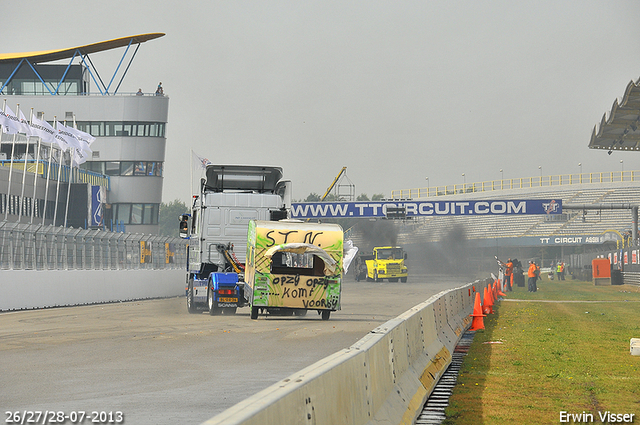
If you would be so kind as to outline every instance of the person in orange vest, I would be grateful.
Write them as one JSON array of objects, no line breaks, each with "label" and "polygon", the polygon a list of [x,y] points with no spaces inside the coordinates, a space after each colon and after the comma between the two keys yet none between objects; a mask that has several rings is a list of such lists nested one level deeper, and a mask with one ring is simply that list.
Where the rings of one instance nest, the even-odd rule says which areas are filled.
[{"label": "person in orange vest", "polygon": [[505,267],[504,275],[505,285],[505,290],[508,291],[512,291],[512,280],[514,265],[511,258],[509,258],[507,262],[508,263],[502,263]]},{"label": "person in orange vest", "polygon": [[537,291],[537,287],[536,283],[538,275],[538,268],[534,262],[530,260],[529,262],[528,275],[528,291],[531,292],[535,292]]},{"label": "person in orange vest", "polygon": [[496,256],[495,258],[500,266],[504,267],[503,276],[503,283],[505,291],[512,291],[511,287],[513,270],[514,265],[511,259],[508,259],[507,263],[505,263],[500,260]]}]

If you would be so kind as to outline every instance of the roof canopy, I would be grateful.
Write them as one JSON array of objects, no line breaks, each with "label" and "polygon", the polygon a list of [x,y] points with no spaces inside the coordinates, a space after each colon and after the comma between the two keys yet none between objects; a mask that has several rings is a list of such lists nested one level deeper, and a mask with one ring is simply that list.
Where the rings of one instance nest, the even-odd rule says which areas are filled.
[{"label": "roof canopy", "polygon": [[622,101],[615,100],[608,118],[604,115],[599,126],[597,124],[594,128],[589,145],[590,149],[606,149],[610,153],[614,150],[640,150],[640,79],[634,83],[632,80],[628,85]]},{"label": "roof canopy", "polygon": [[[60,89],[75,58],[78,57],[81,63],[88,71],[96,86],[102,95],[116,94],[139,48],[141,43],[164,36],[164,33],[151,33],[119,38],[71,48],[36,52],[0,54],[0,64],[8,64],[14,71],[1,83],[0,94],[10,84],[14,76],[23,64],[28,64],[35,76],[46,90],[52,95],[58,95]],[[126,47],[121,59],[109,81],[103,80],[89,57],[90,54],[118,48]],[[40,64],[64,59],[69,59],[67,69],[58,81],[45,81],[36,68]],[[111,92],[111,88],[127,54],[133,45],[136,46],[113,92]],[[88,84],[86,90],[88,95]]]},{"label": "roof canopy", "polygon": [[70,48],[45,51],[21,53],[12,53],[0,54],[0,62],[16,62],[25,59],[32,63],[43,63],[72,58],[79,52],[83,55],[109,50],[121,47],[125,47],[131,44],[137,44],[141,43],[164,36],[164,33],[150,33],[114,39],[106,41]]}]

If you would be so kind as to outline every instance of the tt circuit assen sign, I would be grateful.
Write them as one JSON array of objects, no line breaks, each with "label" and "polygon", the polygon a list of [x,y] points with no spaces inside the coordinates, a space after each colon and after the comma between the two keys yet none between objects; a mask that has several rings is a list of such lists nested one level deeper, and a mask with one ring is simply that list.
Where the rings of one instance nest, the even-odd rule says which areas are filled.
[{"label": "tt circuit assen sign", "polygon": [[387,210],[397,212],[398,209],[404,209],[406,217],[451,216],[523,215],[542,214],[562,214],[562,200],[557,200],[495,200],[451,201],[435,202],[431,201],[363,202],[293,203],[291,211],[293,219],[320,218],[381,218],[389,215]]}]

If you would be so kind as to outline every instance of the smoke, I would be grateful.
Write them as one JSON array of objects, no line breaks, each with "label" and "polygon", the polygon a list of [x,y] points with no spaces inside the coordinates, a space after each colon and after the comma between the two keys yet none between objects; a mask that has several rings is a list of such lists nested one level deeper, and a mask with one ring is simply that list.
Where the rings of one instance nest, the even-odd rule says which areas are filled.
[{"label": "smoke", "polygon": [[[360,219],[353,227],[357,236],[355,241],[361,253],[371,252],[375,246],[401,246],[407,254],[407,266],[412,274],[436,274],[467,278],[482,274],[488,269],[480,260],[487,255],[480,249],[472,246],[468,240],[466,226],[462,223],[453,223],[444,231],[434,227],[430,228],[420,227],[418,233],[401,225],[400,221],[388,220],[367,221]],[[495,266],[495,261],[492,254],[489,258],[488,265]]]},{"label": "smoke", "polygon": [[474,249],[468,245],[467,233],[465,226],[461,224],[454,224],[450,229],[446,230],[437,242],[426,242],[433,239],[430,233],[423,234],[418,238],[409,237],[408,239],[413,241],[404,247],[408,255],[408,266],[412,269],[419,273],[438,274],[445,274],[455,276],[467,276],[474,271],[473,263],[468,260],[474,255]]},{"label": "smoke", "polygon": [[362,221],[358,223],[357,228],[362,240],[360,250],[372,251],[373,247],[382,246],[396,246],[398,239],[398,229],[391,220],[377,220],[373,221]]}]

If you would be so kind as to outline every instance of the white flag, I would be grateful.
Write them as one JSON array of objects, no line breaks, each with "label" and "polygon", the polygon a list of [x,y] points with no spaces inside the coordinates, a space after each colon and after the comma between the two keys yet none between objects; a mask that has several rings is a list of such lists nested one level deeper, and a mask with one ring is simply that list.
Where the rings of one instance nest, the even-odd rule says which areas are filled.
[{"label": "white flag", "polygon": [[65,126],[58,122],[56,122],[56,127],[54,137],[54,142],[58,145],[60,149],[64,151],[70,148],[74,146],[69,142],[68,137],[64,136],[59,129],[60,129]]},{"label": "white flag", "polygon": [[[73,136],[77,143],[76,149],[80,149],[89,154],[93,153],[89,145],[96,139],[89,134],[68,126],[65,126],[63,130],[67,135]],[[86,162],[86,158],[85,161],[79,163]]]},{"label": "white flag", "polygon": [[[76,139],[75,135],[68,131],[70,129],[59,122],[57,122],[56,131],[57,129],[57,135],[63,138],[67,145],[77,149],[83,149],[81,143]],[[55,138],[58,139],[58,137]]]},{"label": "white flag", "polygon": [[195,164],[195,167],[200,169],[205,170],[207,166],[212,164],[213,163],[206,158],[202,157],[201,157],[194,152],[192,151],[193,158],[192,158]]},{"label": "white flag", "polygon": [[73,156],[72,154],[73,162],[78,166],[83,163],[86,162],[89,157],[90,152],[87,152],[81,149],[73,149]]},{"label": "white flag", "polygon": [[96,138],[90,134],[77,129],[72,127],[66,127],[66,130],[74,135],[77,140],[81,142],[81,144],[91,151],[88,147],[94,142]]},{"label": "white flag", "polygon": [[33,135],[37,136],[41,138],[43,142],[48,143],[54,143],[54,138],[57,133],[56,131],[47,121],[38,119],[34,116],[32,119],[31,127]]},{"label": "white flag", "polygon": [[37,134],[34,134],[29,122],[25,117],[22,111],[20,110],[19,109],[20,121],[20,122],[24,131],[23,132],[28,136],[34,136]]},{"label": "white flag", "polygon": [[21,127],[18,121],[19,121],[15,115],[11,110],[8,105],[5,105],[5,111],[0,111],[0,123],[2,126],[2,131],[7,134],[16,134],[21,131]]}]

